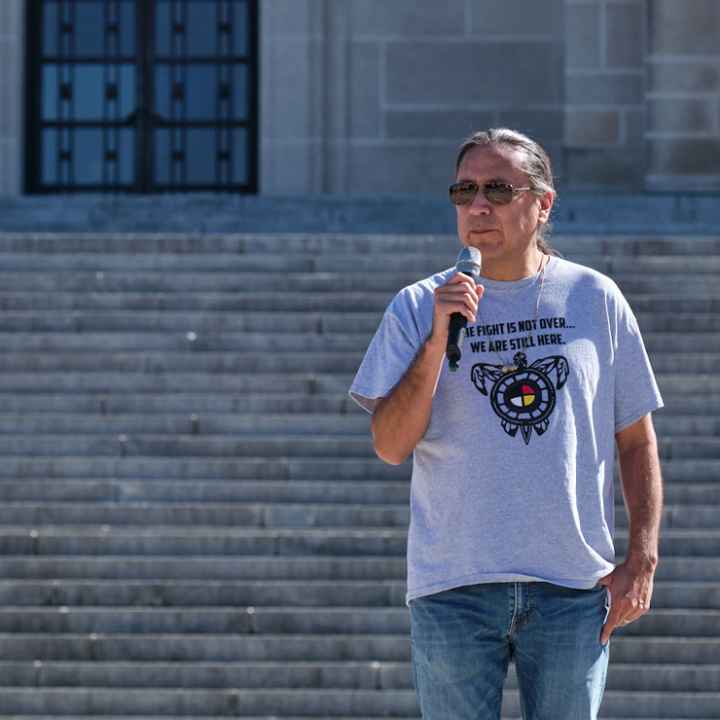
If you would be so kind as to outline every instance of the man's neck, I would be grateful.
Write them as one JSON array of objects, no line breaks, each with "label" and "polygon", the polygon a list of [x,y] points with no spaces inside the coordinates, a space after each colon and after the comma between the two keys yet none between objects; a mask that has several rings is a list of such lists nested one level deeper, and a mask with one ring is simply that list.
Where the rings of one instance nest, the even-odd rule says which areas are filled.
[{"label": "man's neck", "polygon": [[520,280],[534,275],[540,271],[544,260],[544,256],[539,250],[533,249],[533,251],[525,254],[519,260],[515,259],[503,262],[494,262],[488,258],[487,262],[483,257],[482,265],[481,276],[488,279],[502,281],[511,281]]}]

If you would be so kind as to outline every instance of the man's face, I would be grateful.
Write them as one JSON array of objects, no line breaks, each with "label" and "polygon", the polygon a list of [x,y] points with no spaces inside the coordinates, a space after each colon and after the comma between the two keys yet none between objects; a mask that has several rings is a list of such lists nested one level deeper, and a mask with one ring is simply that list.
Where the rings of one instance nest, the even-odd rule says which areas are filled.
[{"label": "man's face", "polygon": [[[515,195],[508,205],[492,205],[479,190],[471,204],[456,206],[458,234],[463,245],[477,247],[485,258],[509,261],[519,258],[530,246],[534,246],[538,225],[547,222],[554,197],[553,192],[540,196],[527,191]],[[497,181],[511,184],[515,187],[528,187],[529,178],[520,168],[522,152],[508,147],[478,146],[468,151],[464,156],[456,176],[456,181],[471,180],[481,187],[488,181]]]}]

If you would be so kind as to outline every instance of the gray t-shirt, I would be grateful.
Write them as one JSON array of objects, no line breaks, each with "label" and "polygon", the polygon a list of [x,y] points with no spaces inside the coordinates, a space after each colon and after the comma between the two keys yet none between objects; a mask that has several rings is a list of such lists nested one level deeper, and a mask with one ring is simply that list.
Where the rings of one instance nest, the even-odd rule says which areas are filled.
[{"label": "gray t-shirt", "polygon": [[[515,281],[479,280],[486,288],[475,320],[464,332],[459,370],[451,373],[443,357],[428,428],[413,452],[407,556],[407,604],[414,598],[465,585],[485,582],[540,581],[587,590],[615,568],[613,478],[615,433],[664,405],[633,312],[615,282],[597,271],[552,255],[541,284],[540,273]],[[372,414],[377,398],[388,395],[403,377],[432,328],[434,289],[456,273],[453,266],[399,290],[388,306],[349,390],[350,397]],[[536,301],[542,285],[537,320]],[[516,370],[501,369],[514,363]]]}]

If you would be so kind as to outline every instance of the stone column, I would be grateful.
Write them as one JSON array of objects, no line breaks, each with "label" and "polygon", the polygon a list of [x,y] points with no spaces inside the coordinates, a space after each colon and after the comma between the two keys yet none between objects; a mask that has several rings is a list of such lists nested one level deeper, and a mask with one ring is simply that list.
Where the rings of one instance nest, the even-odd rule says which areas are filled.
[{"label": "stone column", "polygon": [[23,184],[23,161],[24,77],[24,34],[25,0],[1,0],[0,5],[0,195],[15,196],[22,194]]},{"label": "stone column", "polygon": [[349,76],[348,3],[335,0],[263,0],[260,4],[260,159],[260,193],[265,195],[345,192],[347,184],[348,93],[351,84]]},{"label": "stone column", "polygon": [[649,29],[650,51],[648,58],[648,84],[646,98],[648,125],[647,133],[648,163],[646,183],[649,190],[719,190],[720,186],[720,4],[717,0],[649,0]]}]

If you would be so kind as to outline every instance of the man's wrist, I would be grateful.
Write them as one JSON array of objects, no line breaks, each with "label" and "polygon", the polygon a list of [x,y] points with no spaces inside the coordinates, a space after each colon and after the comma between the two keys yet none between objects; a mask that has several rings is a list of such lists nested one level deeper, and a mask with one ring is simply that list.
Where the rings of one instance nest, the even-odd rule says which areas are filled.
[{"label": "man's wrist", "polygon": [[649,572],[655,572],[658,564],[658,556],[645,553],[640,553],[628,552],[625,563],[630,567],[638,571]]},{"label": "man's wrist", "polygon": [[435,336],[431,334],[426,338],[425,344],[431,351],[439,353],[445,353],[447,346],[447,336],[444,337],[440,336]]}]

